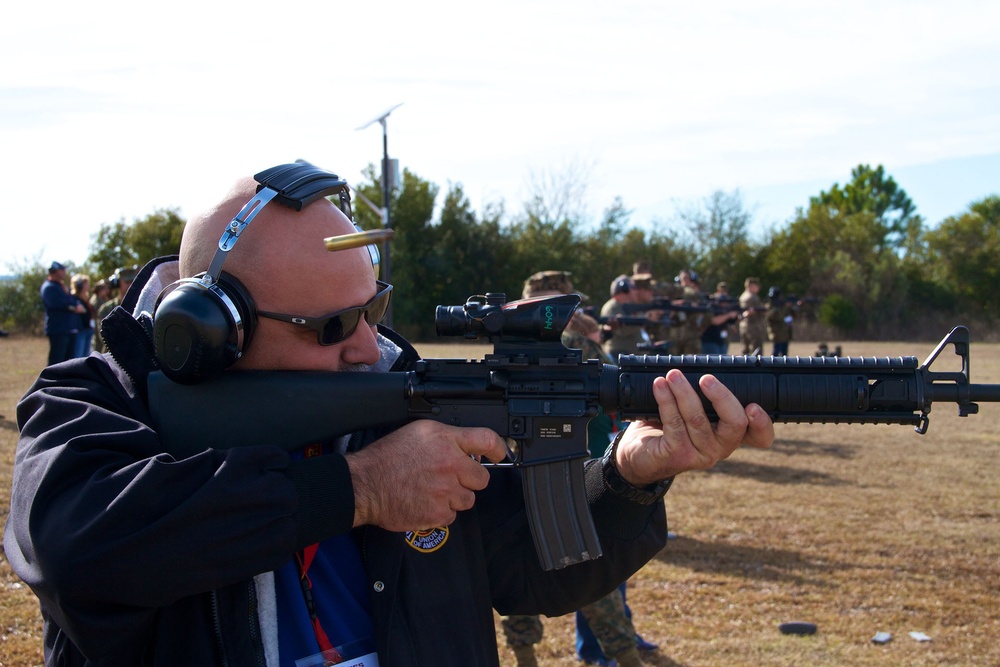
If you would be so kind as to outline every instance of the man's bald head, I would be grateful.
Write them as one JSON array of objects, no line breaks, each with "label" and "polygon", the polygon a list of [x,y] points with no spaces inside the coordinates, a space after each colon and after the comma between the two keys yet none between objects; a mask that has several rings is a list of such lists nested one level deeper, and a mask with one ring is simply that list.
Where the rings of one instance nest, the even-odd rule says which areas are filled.
[{"label": "man's bald head", "polygon": [[[185,225],[180,250],[180,276],[190,277],[207,270],[216,251],[224,229],[246,203],[256,192],[256,182],[250,177],[238,181],[221,201],[212,208],[196,216]],[[227,265],[242,250],[241,246],[243,241],[242,236],[240,241],[227,259]],[[227,266],[227,270],[232,270],[232,266]],[[249,245],[249,235],[247,239]]]},{"label": "man's bald head", "polygon": [[[360,272],[360,279],[371,265],[365,248],[329,253],[322,240],[327,237],[353,233],[356,229],[339,208],[326,199],[319,199],[299,211],[283,206],[273,199],[248,225],[226,257],[223,270],[239,279],[259,301],[287,289],[294,289],[300,275],[309,275],[319,267],[327,267],[332,264],[344,264]],[[225,228],[257,191],[257,182],[249,177],[238,181],[222,200],[210,210],[192,219],[185,227],[180,250],[180,271],[182,277],[190,277],[207,270],[216,252]]]}]

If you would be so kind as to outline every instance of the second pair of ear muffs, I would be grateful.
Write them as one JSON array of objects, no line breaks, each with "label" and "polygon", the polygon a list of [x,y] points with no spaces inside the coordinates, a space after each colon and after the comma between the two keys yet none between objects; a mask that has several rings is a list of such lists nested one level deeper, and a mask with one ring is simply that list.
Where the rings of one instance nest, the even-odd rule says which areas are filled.
[{"label": "second pair of ear muffs", "polygon": [[618,294],[627,294],[631,292],[633,285],[632,281],[627,276],[620,276],[612,283],[610,293],[612,297]]},{"label": "second pair of ear muffs", "polygon": [[271,168],[254,175],[258,185],[257,192],[227,226],[219,241],[218,248],[207,271],[192,278],[183,279],[167,287],[158,297],[153,316],[154,345],[157,361],[163,373],[176,382],[191,384],[212,378],[239,359],[247,351],[256,322],[256,309],[249,291],[234,277],[222,272],[223,262],[241,234],[261,210],[272,200],[297,211],[321,197],[339,193],[340,208],[350,217],[350,199],[346,181],[332,173],[300,161]]}]

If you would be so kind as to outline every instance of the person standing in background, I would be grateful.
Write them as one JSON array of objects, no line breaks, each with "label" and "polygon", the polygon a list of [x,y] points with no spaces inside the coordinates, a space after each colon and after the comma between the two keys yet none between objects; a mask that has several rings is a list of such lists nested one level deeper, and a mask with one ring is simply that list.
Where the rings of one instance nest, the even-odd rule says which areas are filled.
[{"label": "person standing in background", "polygon": [[76,297],[69,293],[64,283],[67,267],[59,262],[53,262],[48,269],[47,279],[40,288],[40,295],[45,311],[44,332],[48,336],[50,344],[48,359],[49,366],[72,358],[75,350],[76,338],[80,328],[80,317],[86,310]]},{"label": "person standing in background", "polygon": [[760,279],[755,277],[748,277],[745,281],[745,289],[739,298],[739,304],[743,311],[739,326],[740,338],[742,345],[741,355],[755,355],[762,354],[766,331],[766,325],[764,315],[764,303],[759,295],[760,285]]},{"label": "person standing in background", "polygon": [[783,299],[780,288],[773,286],[768,290],[768,303],[766,315],[766,323],[768,338],[773,344],[773,356],[788,356],[789,344],[792,337],[792,325],[798,304],[790,300]]},{"label": "person standing in background", "polygon": [[[671,354],[700,354],[702,347],[701,339],[703,331],[709,326],[711,314],[704,312],[697,312],[693,310],[688,312],[679,312],[677,317],[679,325],[674,328],[674,337],[672,341]],[[679,295],[675,302],[679,305],[696,306],[703,301],[697,273],[689,269],[683,269],[677,274],[676,283]]]},{"label": "person standing in background", "polygon": [[701,335],[701,354],[728,355],[728,338],[730,325],[739,319],[740,311],[729,305],[728,287],[726,282],[718,282],[716,291],[709,296],[709,300],[717,305],[722,312],[711,314],[710,324]]},{"label": "person standing in background", "polygon": [[108,280],[109,287],[117,290],[116,296],[112,299],[103,303],[97,312],[97,319],[94,337],[94,349],[101,354],[107,350],[100,329],[101,323],[114,308],[121,303],[138,272],[139,266],[118,268]]},{"label": "person standing in background", "polygon": [[610,298],[602,307],[600,313],[601,317],[608,318],[611,329],[611,337],[604,342],[604,352],[616,362],[620,354],[636,354],[638,350],[638,344],[647,340],[642,326],[620,324],[612,320],[625,314],[624,304],[635,303],[636,288],[630,277],[623,274],[615,278],[610,285]]},{"label": "person standing in background", "polygon": [[[623,582],[619,588],[576,612],[578,657],[587,664],[608,665],[609,661],[604,652],[611,655],[620,667],[639,667],[641,663],[638,651],[644,647],[656,647],[637,636],[625,603]],[[538,667],[534,646],[542,640],[544,629],[539,615],[503,615],[501,619],[501,628],[508,645],[514,653],[517,667]],[[598,359],[606,363],[613,363],[601,347],[599,323],[578,309],[561,335],[561,341],[567,348],[580,349],[584,359]],[[567,294],[579,294],[583,300],[588,297],[574,289],[570,271],[542,271],[534,274],[525,281],[521,298],[529,298]],[[588,425],[588,445],[593,456],[598,459],[603,456],[613,436],[623,426],[616,418],[601,411]],[[581,623],[586,635],[587,646],[582,654]]]},{"label": "person standing in background", "polygon": [[85,312],[80,315],[81,321],[74,349],[73,357],[84,357],[90,354],[95,325],[96,313],[90,302],[90,281],[89,276],[82,274],[74,274],[71,279],[71,292],[85,308]]},{"label": "person standing in background", "polygon": [[95,319],[91,342],[91,349],[99,351],[102,351],[98,344],[100,337],[100,311],[102,306],[110,300],[110,287],[106,281],[102,279],[93,285],[92,293],[89,302]]}]

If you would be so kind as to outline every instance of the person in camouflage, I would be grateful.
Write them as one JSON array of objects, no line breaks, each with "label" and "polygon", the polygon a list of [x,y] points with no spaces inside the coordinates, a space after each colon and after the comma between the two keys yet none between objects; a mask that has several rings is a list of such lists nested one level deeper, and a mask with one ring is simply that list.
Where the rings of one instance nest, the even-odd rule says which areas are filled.
[{"label": "person in camouflage", "polygon": [[[612,359],[617,360],[620,354],[637,354],[639,344],[649,340],[642,326],[613,323],[611,327],[611,337],[603,343],[604,350]],[[635,285],[629,277],[623,274],[613,280],[610,287],[611,298],[601,307],[600,316],[612,320],[617,316],[626,316],[624,305],[634,303],[636,291]]]},{"label": "person in camouflage", "polygon": [[106,316],[110,314],[113,309],[120,304],[139,271],[138,264],[131,267],[119,267],[106,282],[110,287],[118,291],[114,298],[104,302],[98,309],[94,331],[93,350],[102,354],[107,351],[101,332],[100,324]]},{"label": "person in camouflage", "polygon": [[[707,312],[680,312],[676,314],[679,325],[675,328],[675,336],[672,342],[671,354],[701,354],[701,335],[711,322],[711,314]],[[680,293],[679,300],[682,305],[694,306],[702,303],[704,299],[697,281],[699,276],[689,269],[682,269],[676,278]]]},{"label": "person in camouflage", "polygon": [[[668,314],[660,310],[649,310],[643,314],[651,320],[643,327],[645,334],[643,343],[650,348],[637,350],[640,354],[663,353],[655,350],[669,344],[671,337],[671,319]],[[635,289],[633,300],[634,304],[650,304],[657,298],[656,291],[656,282],[651,274],[647,273],[634,274],[630,277]]]},{"label": "person in camouflage", "polygon": [[[630,618],[625,613],[624,600],[620,591],[616,590],[580,610],[589,622],[604,651],[615,660],[620,667],[636,667],[641,665],[636,644],[636,634]],[[501,617],[501,627],[508,645],[514,652],[518,667],[537,667],[534,645],[542,640],[543,626],[539,616],[510,615]],[[583,350],[583,357],[609,360],[599,345],[599,326],[596,320],[577,310],[562,336],[563,345]],[[587,297],[574,289],[569,272],[543,271],[534,274],[525,281],[521,298],[576,293]],[[600,456],[610,441],[608,432],[595,432],[588,427],[588,440],[594,453],[595,441],[602,443]],[[591,427],[603,417],[608,418],[598,423],[607,425],[602,428],[612,428],[616,422],[608,415],[600,415],[591,421]]]},{"label": "person in camouflage", "polygon": [[[608,364],[615,363],[604,351],[601,345],[601,329],[598,321],[577,309],[561,336],[561,341],[566,348],[580,349],[584,359],[596,359]],[[599,409],[599,413],[588,423],[588,445],[592,458],[599,458],[603,456],[609,443],[623,426],[614,415],[610,415]]]},{"label": "person in camouflage", "polygon": [[537,660],[533,646],[541,641],[543,634],[543,626],[540,617],[536,615],[510,615],[501,617],[501,627],[507,643],[514,653],[517,667],[537,667]]},{"label": "person in camouflage", "polygon": [[764,315],[764,303],[759,295],[760,281],[757,277],[747,277],[745,281],[745,289],[739,298],[739,304],[742,309],[742,319],[739,324],[740,339],[742,346],[741,355],[762,354],[766,331],[766,325]]},{"label": "person in camouflage", "polygon": [[768,292],[768,301],[766,315],[766,323],[768,338],[773,344],[773,356],[788,356],[789,343],[792,338],[792,323],[797,311],[796,303],[782,299],[780,287],[772,286]]},{"label": "person in camouflage", "polygon": [[737,321],[741,312],[736,308],[730,309],[730,305],[727,282],[719,281],[715,292],[709,296],[709,301],[723,308],[722,312],[714,313],[709,313],[711,325],[702,332],[701,339],[701,354],[728,355],[728,347],[729,330],[733,322]]}]

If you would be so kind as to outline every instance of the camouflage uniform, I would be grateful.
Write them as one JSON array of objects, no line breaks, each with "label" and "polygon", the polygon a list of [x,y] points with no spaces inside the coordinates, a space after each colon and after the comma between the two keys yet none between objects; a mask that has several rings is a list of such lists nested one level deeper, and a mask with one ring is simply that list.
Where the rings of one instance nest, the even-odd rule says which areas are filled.
[{"label": "camouflage uniform", "polygon": [[766,332],[766,326],[764,315],[762,311],[764,304],[760,296],[749,289],[749,283],[760,284],[756,278],[747,278],[747,287],[739,298],[740,308],[744,311],[751,311],[749,315],[741,320],[739,326],[740,337],[742,348],[741,354],[748,355],[758,350],[762,353]]},{"label": "camouflage uniform", "polygon": [[[603,349],[607,355],[617,362],[619,354],[635,354],[638,350],[638,345],[648,339],[648,337],[641,326],[616,324],[613,329],[611,338],[604,342]],[[619,315],[626,316],[624,305],[613,297],[618,293],[619,286],[624,282],[631,286],[630,290],[635,288],[628,276],[620,275],[612,281],[610,291],[611,297],[602,307],[600,313],[601,317],[612,318]],[[626,288],[621,291],[628,291]]]},{"label": "camouflage uniform", "polygon": [[632,622],[625,613],[624,603],[621,591],[616,589],[604,597],[580,610],[594,634],[598,639],[605,654],[610,658],[616,661],[619,667],[630,667],[641,664],[636,643],[636,633]]},{"label": "camouflage uniform", "polygon": [[577,310],[564,330],[561,336],[561,341],[566,348],[579,349],[583,352],[583,359],[598,359],[605,363],[612,363],[613,361],[604,351],[601,345],[590,336],[600,331],[600,325],[595,319]]},{"label": "camouflage uniform", "polygon": [[[619,590],[615,589],[605,597],[581,609],[606,653],[617,661],[620,667],[636,667],[640,665],[636,643],[636,634],[631,621],[625,614],[623,599]],[[533,667],[538,664],[532,647],[542,639],[543,626],[539,616],[513,615],[501,617],[501,628],[508,644],[514,652],[519,667]],[[596,320],[578,311],[562,334],[562,343],[568,347],[582,350],[584,358],[608,359],[601,348],[587,335],[599,329]],[[522,294],[524,298],[556,294],[575,293],[568,273],[547,271],[534,274],[525,283]],[[588,440],[601,440],[600,456],[609,444],[606,427],[601,433],[594,433],[591,428],[603,417],[611,425],[611,418],[602,414],[592,420],[588,432]]]},{"label": "camouflage uniform", "polygon": [[534,663],[534,657],[533,646],[541,641],[543,634],[543,626],[539,616],[535,615],[513,615],[501,617],[501,627],[508,645],[516,654],[518,667],[526,667]]},{"label": "camouflage uniform", "polygon": [[780,298],[780,293],[775,292],[773,298],[769,299],[766,315],[766,323],[768,338],[774,345],[773,354],[777,356],[788,355],[788,344],[792,338],[792,321],[796,313],[796,309],[792,303],[782,302]]},{"label": "camouflage uniform", "polygon": [[[641,665],[636,644],[636,633],[631,620],[626,616],[621,592],[616,588],[610,594],[580,609],[608,657],[615,660],[620,667],[632,667]],[[543,634],[543,626],[539,616],[512,615],[501,617],[501,627],[508,645],[514,651],[519,667],[529,667],[537,664],[532,647],[541,641]]]},{"label": "camouflage uniform", "polygon": [[792,336],[792,330],[791,323],[787,319],[794,316],[794,311],[788,304],[778,304],[776,305],[769,305],[767,313],[767,326],[769,339],[773,342],[787,342],[791,340]]},{"label": "camouflage uniform", "polygon": [[[561,336],[561,341],[566,348],[581,349],[583,359],[596,359],[606,363],[613,363],[610,357],[603,351],[602,347],[589,336],[600,331],[600,326],[596,320],[577,310]],[[588,424],[588,446],[592,457],[597,458],[602,457],[614,434],[621,430],[622,424],[613,414],[609,415],[600,408],[598,414]]]},{"label": "camouflage uniform", "polygon": [[[686,312],[677,314],[685,316],[677,328],[676,339],[671,346],[671,354],[699,354],[701,350],[701,336],[711,323],[711,314],[707,312]],[[681,297],[687,305],[697,305],[703,301],[702,294],[695,285],[683,286]]]},{"label": "camouflage uniform", "polygon": [[113,276],[108,279],[108,283],[114,288],[118,289],[118,293],[114,298],[104,302],[97,311],[97,314],[94,331],[93,348],[95,352],[103,353],[107,351],[102,337],[100,324],[103,320],[115,307],[119,305],[124,297],[124,293],[120,286],[123,281],[129,284],[133,281],[138,273],[139,267],[135,266],[129,268],[117,268]]},{"label": "camouflage uniform", "polygon": [[[667,338],[670,342],[670,354],[697,354],[701,352],[701,335],[710,323],[710,313],[690,312],[679,310],[668,312],[671,322]],[[695,284],[685,284],[678,274],[672,285],[660,287],[658,297],[667,299],[672,302],[683,301],[685,305],[696,305],[702,301],[702,294]],[[680,273],[693,276],[687,269]]]},{"label": "camouflage uniform", "polygon": [[584,302],[590,297],[575,289],[571,280],[572,272],[548,270],[534,273],[523,283],[522,298],[529,298],[535,296],[540,296],[564,294],[578,294]]},{"label": "camouflage uniform", "polygon": [[[672,322],[671,313],[664,312],[661,317],[661,321],[657,322],[652,321],[643,327],[646,333],[647,342],[656,343],[662,343],[671,340],[671,334]],[[635,284],[637,289],[647,289],[651,291],[654,298],[658,298],[658,284],[653,278],[652,274],[646,273],[636,273],[631,276],[631,280]],[[639,353],[644,353],[640,349]]]}]

